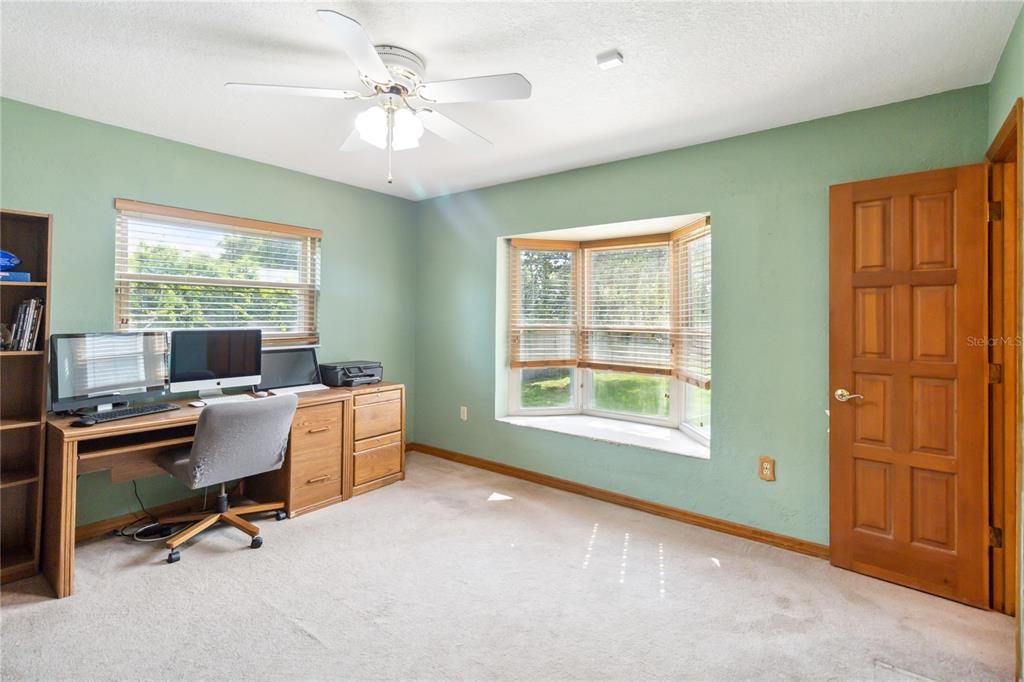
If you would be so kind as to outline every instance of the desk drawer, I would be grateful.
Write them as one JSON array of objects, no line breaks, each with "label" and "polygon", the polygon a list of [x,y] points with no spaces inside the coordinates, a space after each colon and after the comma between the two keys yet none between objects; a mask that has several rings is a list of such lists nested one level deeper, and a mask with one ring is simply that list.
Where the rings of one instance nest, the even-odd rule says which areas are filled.
[{"label": "desk drawer", "polygon": [[401,471],[402,461],[401,443],[395,443],[354,454],[354,485],[358,486]]},{"label": "desk drawer", "polygon": [[293,423],[291,434],[291,452],[295,453],[333,447],[340,448],[342,441],[342,404],[334,404],[300,408],[296,413]]},{"label": "desk drawer", "polygon": [[353,408],[354,420],[354,439],[358,440],[386,434],[402,430],[402,402],[398,400],[392,400]]},{"label": "desk drawer", "polygon": [[390,390],[377,393],[360,394],[354,397],[354,406],[358,407],[382,402],[386,402],[394,400],[399,400],[401,397],[401,390]]},{"label": "desk drawer", "polygon": [[292,474],[291,491],[292,508],[299,509],[342,495],[341,473],[342,469],[341,447],[324,449],[292,454],[291,470]]},{"label": "desk drawer", "polygon": [[363,451],[381,447],[381,446],[400,442],[402,438],[401,431],[393,433],[357,441],[354,444],[354,452],[358,453]]}]

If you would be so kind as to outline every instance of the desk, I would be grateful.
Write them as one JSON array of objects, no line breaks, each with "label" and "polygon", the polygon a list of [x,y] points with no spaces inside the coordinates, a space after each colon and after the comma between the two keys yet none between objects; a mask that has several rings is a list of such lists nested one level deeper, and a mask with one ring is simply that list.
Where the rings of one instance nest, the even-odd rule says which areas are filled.
[{"label": "desk", "polygon": [[[256,499],[283,500],[290,516],[309,512],[404,478],[404,453],[405,389],[402,384],[383,383],[359,388],[338,388],[300,393],[284,467],[278,471],[251,478],[247,491]],[[49,416],[47,430],[42,560],[42,569],[58,597],[70,596],[74,589],[74,548],[76,521],[77,475],[109,469],[113,483],[167,474],[156,462],[160,452],[190,443],[202,408],[190,408],[187,401],[176,401],[182,409],[83,427],[71,427],[74,417]],[[355,467],[354,452],[358,448],[360,457]]]}]

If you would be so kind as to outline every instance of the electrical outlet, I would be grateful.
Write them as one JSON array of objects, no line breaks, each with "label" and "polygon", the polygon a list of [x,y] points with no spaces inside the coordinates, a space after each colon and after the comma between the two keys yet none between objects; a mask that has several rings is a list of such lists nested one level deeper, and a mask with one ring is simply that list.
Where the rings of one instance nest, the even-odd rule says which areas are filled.
[{"label": "electrical outlet", "polygon": [[468,421],[468,410],[467,406],[460,406],[459,416],[462,421]]},{"label": "electrical outlet", "polygon": [[772,457],[763,456],[759,458],[759,479],[766,481],[776,481],[775,470],[775,461]]}]

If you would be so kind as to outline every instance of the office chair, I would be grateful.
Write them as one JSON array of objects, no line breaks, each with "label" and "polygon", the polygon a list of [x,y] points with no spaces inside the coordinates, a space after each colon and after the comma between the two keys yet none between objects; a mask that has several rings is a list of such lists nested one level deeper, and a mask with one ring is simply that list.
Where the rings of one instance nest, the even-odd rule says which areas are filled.
[{"label": "office chair", "polygon": [[253,549],[263,546],[258,527],[242,518],[242,514],[276,511],[278,521],[286,517],[283,501],[234,507],[229,506],[225,486],[226,482],[278,469],[283,465],[289,435],[298,400],[297,396],[292,394],[239,402],[220,403],[206,406],[200,416],[191,446],[163,453],[158,458],[159,465],[193,490],[220,483],[220,491],[216,499],[215,512],[178,515],[159,519],[160,524],[195,522],[190,526],[165,542],[169,552],[166,562],[173,563],[180,559],[178,547],[218,522],[224,522],[250,535]]}]

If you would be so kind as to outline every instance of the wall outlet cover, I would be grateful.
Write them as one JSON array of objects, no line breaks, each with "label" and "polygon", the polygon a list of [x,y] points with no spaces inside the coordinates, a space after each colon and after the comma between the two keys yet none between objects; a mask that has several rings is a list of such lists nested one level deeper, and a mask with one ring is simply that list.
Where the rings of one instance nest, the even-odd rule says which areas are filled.
[{"label": "wall outlet cover", "polygon": [[772,457],[763,456],[759,458],[759,479],[766,481],[775,481],[775,461]]},{"label": "wall outlet cover", "polygon": [[468,421],[468,410],[467,406],[460,406],[459,416],[462,421]]}]

